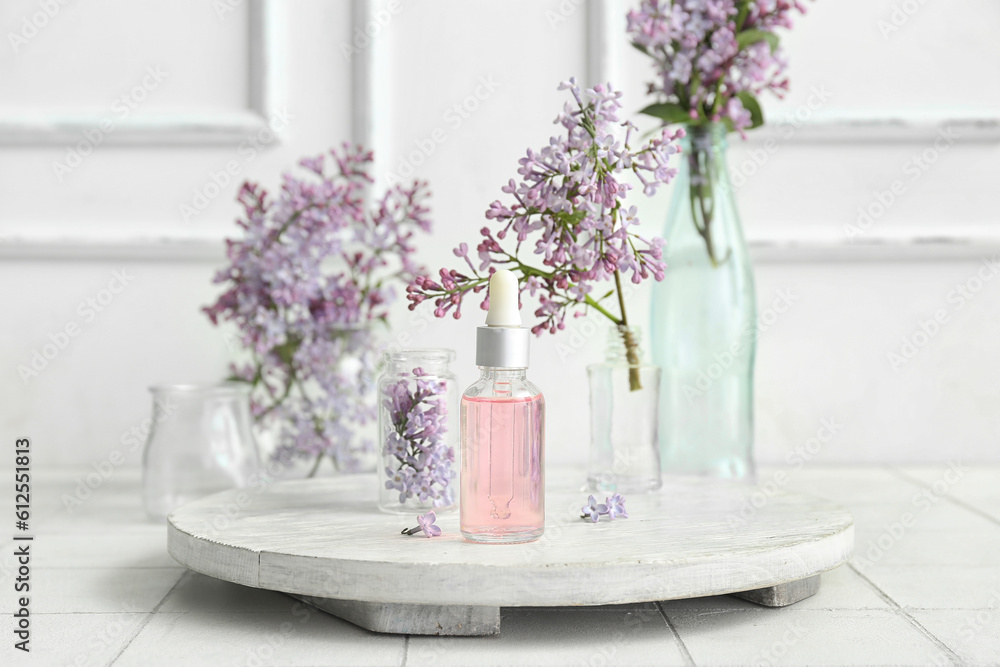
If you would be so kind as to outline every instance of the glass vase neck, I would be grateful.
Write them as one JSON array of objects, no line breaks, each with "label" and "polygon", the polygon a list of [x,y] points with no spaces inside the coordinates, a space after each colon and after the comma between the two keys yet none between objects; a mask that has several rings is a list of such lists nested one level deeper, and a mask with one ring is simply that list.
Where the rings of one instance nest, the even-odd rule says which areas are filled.
[{"label": "glass vase neck", "polygon": [[715,150],[724,152],[728,146],[727,134],[728,130],[723,123],[709,123],[705,124],[692,125],[685,127],[686,135],[681,139],[682,151],[686,152]]}]

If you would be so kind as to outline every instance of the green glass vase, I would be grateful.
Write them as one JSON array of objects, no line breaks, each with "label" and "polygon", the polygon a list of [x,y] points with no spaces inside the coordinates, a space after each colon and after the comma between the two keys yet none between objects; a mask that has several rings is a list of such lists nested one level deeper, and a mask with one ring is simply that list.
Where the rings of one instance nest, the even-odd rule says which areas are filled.
[{"label": "green glass vase", "polygon": [[726,164],[726,128],[720,124],[690,127],[682,145],[680,172],[676,178],[664,233],[667,276],[654,286],[651,317],[651,348],[654,362],[662,368],[659,424],[662,471],[666,474],[689,474],[741,479],[753,477],[753,377],[756,341],[756,302],[752,269],[733,196]]}]

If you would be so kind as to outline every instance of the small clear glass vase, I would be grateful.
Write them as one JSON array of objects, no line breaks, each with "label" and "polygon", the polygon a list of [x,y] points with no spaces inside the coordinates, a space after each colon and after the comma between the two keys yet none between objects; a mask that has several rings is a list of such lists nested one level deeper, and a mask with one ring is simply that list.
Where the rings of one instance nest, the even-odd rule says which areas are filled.
[{"label": "small clear glass vase", "polygon": [[457,508],[459,463],[458,438],[458,386],[448,364],[455,359],[455,351],[447,349],[418,349],[386,353],[384,373],[378,383],[378,447],[381,463],[377,475],[379,484],[378,503],[381,510],[389,513],[412,514],[425,511],[445,512]]},{"label": "small clear glass vase", "polygon": [[676,181],[663,237],[666,241],[664,254],[668,267],[666,279],[654,285],[651,318],[651,348],[654,362],[663,368],[660,416],[661,461],[664,473],[704,475],[737,479],[753,476],[753,376],[756,342],[756,301],[752,269],[730,183],[726,162],[726,128],[719,123],[708,126],[691,126],[682,142],[681,169]]},{"label": "small clear glass vase", "polygon": [[658,427],[659,417],[658,413],[661,372],[659,367],[644,362],[640,332],[637,327],[612,326],[608,333],[607,355],[605,361],[587,366],[590,389],[591,442],[588,469],[588,488],[595,492],[639,493],[659,489],[661,485],[661,471]]},{"label": "small clear glass vase", "polygon": [[143,457],[143,499],[146,512],[153,519],[162,520],[179,505],[216,492],[247,485],[251,477],[259,468],[258,450],[253,435],[249,401],[250,387],[246,383],[229,383],[198,385],[160,385],[149,388],[154,398],[152,422]]}]

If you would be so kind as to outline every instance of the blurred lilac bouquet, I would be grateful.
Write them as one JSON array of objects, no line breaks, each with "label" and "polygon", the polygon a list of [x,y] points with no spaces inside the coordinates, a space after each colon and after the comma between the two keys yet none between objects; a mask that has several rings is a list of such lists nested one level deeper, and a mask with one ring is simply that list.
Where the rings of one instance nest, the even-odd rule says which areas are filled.
[{"label": "blurred lilac bouquet", "polygon": [[743,133],[764,123],[757,96],[767,90],[781,97],[788,87],[788,80],[785,76],[786,61],[780,48],[776,28],[791,28],[791,11],[805,12],[804,4],[796,0],[642,0],[638,9],[628,12],[628,32],[634,46],[653,59],[657,78],[648,88],[662,100],[645,108],[643,112],[669,123],[695,124],[722,121],[729,129]]},{"label": "blurred lilac bouquet", "polygon": [[447,418],[446,381],[427,376],[420,367],[413,370],[415,389],[411,392],[411,382],[406,379],[390,384],[385,390],[382,408],[388,413],[390,429],[383,434],[382,453],[384,457],[396,459],[395,467],[386,466],[385,488],[398,490],[401,504],[412,498],[437,507],[452,505],[455,500],[451,482],[455,475],[452,466],[455,460],[455,449],[445,444],[444,435],[448,430]]},{"label": "blurred lilac bouquet", "polygon": [[245,212],[237,224],[244,231],[241,239],[227,241],[228,266],[216,273],[215,281],[227,287],[214,305],[203,309],[214,324],[228,320],[238,324],[240,341],[252,360],[232,367],[234,378],[253,384],[252,409],[259,424],[277,426],[278,446],[273,456],[284,463],[296,458],[314,459],[313,474],[325,455],[341,470],[357,470],[363,454],[374,452],[374,445],[359,435],[359,428],[375,418],[374,396],[376,344],[371,326],[386,322],[394,281],[410,282],[420,271],[413,261],[415,231],[431,229],[424,203],[429,194],[425,183],[393,186],[369,207],[366,201],[372,153],[345,144],[340,150],[300,161],[304,176],[285,175],[276,200],[256,183],[244,183],[237,197]]},{"label": "blurred lilac bouquet", "polygon": [[[625,273],[635,285],[650,277],[663,280],[662,239],[642,237],[635,229],[639,222],[635,206],[627,207],[624,200],[632,186],[623,179],[630,173],[640,182],[646,195],[652,195],[660,185],[669,182],[677,172],[669,164],[671,156],[679,152],[675,141],[684,131],[662,131],[659,137],[639,143],[637,128],[629,121],[618,120],[621,93],[601,84],[584,92],[572,78],[560,85],[560,90],[570,90],[573,100],[554,121],[566,131],[537,152],[530,149],[519,162],[520,183],[512,179],[501,190],[509,196],[510,202],[493,201],[485,217],[500,224],[496,234],[483,226],[475,263],[470,257],[466,242],[452,252],[467,264],[469,272],[441,268],[439,281],[419,275],[407,289],[411,311],[428,298],[433,299],[436,317],[444,317],[450,310],[459,319],[465,296],[483,291],[495,269],[506,268],[518,274],[521,290],[538,297],[537,321],[531,328],[535,334],[563,329],[567,312],[576,309],[578,317],[591,307],[622,328],[629,363],[638,367],[637,343],[628,331],[621,277]],[[615,288],[600,296],[593,294],[595,284],[613,279]],[[617,293],[618,315],[606,307],[606,299]],[[630,368],[631,389],[640,389],[637,368]],[[539,262],[533,264],[526,255],[527,249]],[[479,305],[488,310],[488,294]]]}]

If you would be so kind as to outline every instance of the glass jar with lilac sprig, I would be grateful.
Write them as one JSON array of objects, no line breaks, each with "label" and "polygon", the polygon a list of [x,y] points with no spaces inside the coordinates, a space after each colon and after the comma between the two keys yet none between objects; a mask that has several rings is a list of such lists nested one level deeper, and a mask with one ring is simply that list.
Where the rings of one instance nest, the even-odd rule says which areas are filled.
[{"label": "glass jar with lilac sprig", "polygon": [[456,358],[454,351],[446,349],[420,349],[386,353],[386,369],[378,384],[379,410],[378,444],[381,456],[379,480],[379,507],[383,512],[410,514],[415,510],[449,511],[457,506],[457,448],[458,386],[448,364]]}]

